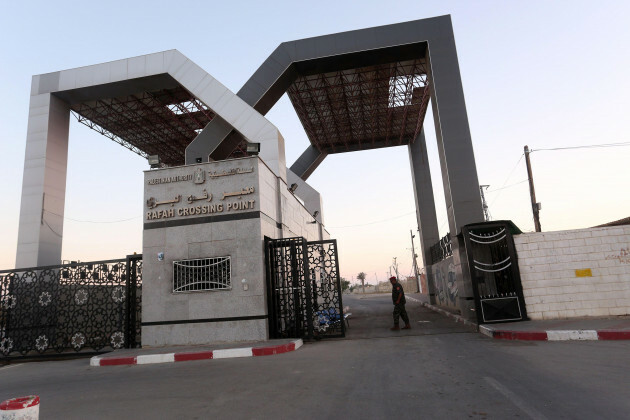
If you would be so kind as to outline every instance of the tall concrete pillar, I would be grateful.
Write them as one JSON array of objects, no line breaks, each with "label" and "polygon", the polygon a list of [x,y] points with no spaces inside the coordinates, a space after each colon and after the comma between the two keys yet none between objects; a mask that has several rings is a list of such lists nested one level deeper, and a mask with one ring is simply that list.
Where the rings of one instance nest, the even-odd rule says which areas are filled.
[{"label": "tall concrete pillar", "polygon": [[327,154],[319,152],[314,146],[310,145],[294,163],[291,167],[291,171],[298,175],[302,180],[306,181],[308,178],[323,161],[327,155]]},{"label": "tall concrete pillar", "polygon": [[[416,207],[416,216],[419,230],[421,251],[425,267],[428,267],[431,263],[430,247],[439,241],[439,232],[434,199],[427,151],[424,130],[421,131],[414,142],[408,145],[409,154]],[[435,304],[435,287],[432,276],[431,270],[427,268],[426,272],[429,297],[430,303]]]},{"label": "tall concrete pillar", "polygon": [[59,264],[61,260],[67,165],[69,125],[69,104],[49,93],[38,94],[39,76],[33,78],[33,90],[30,102],[24,170],[20,212],[20,218],[16,259],[16,268],[21,268]]},{"label": "tall concrete pillar", "polygon": [[463,241],[459,235],[462,227],[467,224],[484,221],[471,136],[469,126],[452,25],[444,25],[436,35],[430,39],[428,47],[429,77],[431,88],[431,99],[439,153],[449,227],[451,238],[458,293],[457,305],[464,317],[474,320],[474,296],[472,290],[472,284]]}]

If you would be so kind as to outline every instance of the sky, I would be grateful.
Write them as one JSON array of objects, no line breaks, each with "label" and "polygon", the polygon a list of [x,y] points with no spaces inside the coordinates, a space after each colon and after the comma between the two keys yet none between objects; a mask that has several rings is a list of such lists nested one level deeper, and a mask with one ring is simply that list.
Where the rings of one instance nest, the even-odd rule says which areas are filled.
[{"label": "sky", "polygon": [[[173,49],[180,51],[235,93],[281,42],[338,32],[451,14],[479,180],[489,186],[486,195],[492,220],[511,220],[525,232],[534,230],[523,150],[525,144],[535,151],[530,154],[537,199],[543,205],[540,215],[542,231],[586,228],[630,216],[630,107],[629,103],[630,31],[627,22],[630,6],[626,1],[390,1],[247,2],[155,1],[62,2],[34,1],[5,3],[0,18],[0,157],[4,182],[0,182],[0,269],[13,269],[15,262],[31,78],[35,75]],[[360,271],[367,273],[367,283],[386,280],[395,259],[400,277],[412,275],[410,231],[417,230],[414,199],[406,146],[328,156],[307,181],[323,195],[325,227],[338,242],[341,276],[354,281]],[[142,250],[142,171],[149,169],[146,160],[71,119],[62,259],[87,261],[118,258]],[[266,116],[285,137],[287,162],[290,166],[310,144],[286,94]],[[432,112],[428,110],[425,127],[440,236],[448,231]],[[621,147],[564,148],[626,142]],[[419,255],[418,232],[413,244]]]}]

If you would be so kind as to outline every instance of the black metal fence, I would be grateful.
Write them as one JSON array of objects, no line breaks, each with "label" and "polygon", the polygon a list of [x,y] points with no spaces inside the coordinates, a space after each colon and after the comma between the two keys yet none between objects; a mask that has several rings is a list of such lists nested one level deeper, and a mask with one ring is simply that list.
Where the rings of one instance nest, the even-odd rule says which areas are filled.
[{"label": "black metal fence", "polygon": [[73,352],[96,353],[111,349],[136,347],[140,345],[142,255],[131,255],[124,259],[0,271],[0,361],[15,358],[44,357],[66,355]]},{"label": "black metal fence", "polygon": [[275,240],[266,237],[265,239],[269,325],[269,332],[270,338],[299,338],[312,335],[312,323],[310,331],[307,319],[312,317],[312,301],[308,298],[311,293],[311,284],[305,279],[308,268],[307,246],[305,238],[291,238]]},{"label": "black metal fence", "polygon": [[449,232],[443,237],[435,244],[430,247],[431,264],[435,264],[451,256],[452,256],[452,244]]},{"label": "black metal fence", "polygon": [[311,338],[341,337],[345,336],[345,330],[338,265],[336,240],[308,242],[303,238],[271,239],[265,237],[269,325],[270,338]]},{"label": "black metal fence", "polygon": [[319,338],[345,337],[345,326],[343,314],[342,295],[339,272],[336,240],[321,241],[307,242],[308,257],[311,286],[313,297],[313,326],[314,334]]}]

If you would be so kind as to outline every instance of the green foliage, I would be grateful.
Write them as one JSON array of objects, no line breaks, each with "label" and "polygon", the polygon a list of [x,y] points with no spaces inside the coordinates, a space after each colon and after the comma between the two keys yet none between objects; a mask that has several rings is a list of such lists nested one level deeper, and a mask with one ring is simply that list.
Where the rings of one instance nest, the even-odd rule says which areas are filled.
[{"label": "green foliage", "polygon": [[346,280],[345,278],[341,278],[341,285],[342,291],[345,291],[349,289],[350,287],[350,281]]}]

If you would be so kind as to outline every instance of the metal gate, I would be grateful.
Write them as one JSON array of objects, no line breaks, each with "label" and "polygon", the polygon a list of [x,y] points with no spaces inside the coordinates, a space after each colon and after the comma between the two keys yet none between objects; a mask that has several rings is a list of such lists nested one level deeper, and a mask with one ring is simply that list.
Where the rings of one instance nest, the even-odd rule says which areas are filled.
[{"label": "metal gate", "polygon": [[478,322],[482,323],[519,321],[527,318],[518,265],[512,234],[512,230],[519,230],[510,222],[502,222],[498,221],[469,225],[462,228],[463,235],[470,268]]},{"label": "metal gate", "polygon": [[345,336],[345,329],[340,280],[339,275],[336,240],[331,240],[308,242],[303,238],[271,239],[265,236],[266,273],[270,338],[298,338],[315,339]]},{"label": "metal gate", "polygon": [[139,347],[140,343],[142,255],[131,255],[124,259],[112,260],[0,271],[0,362],[20,358],[63,357],[73,353],[92,354],[111,349]]}]

